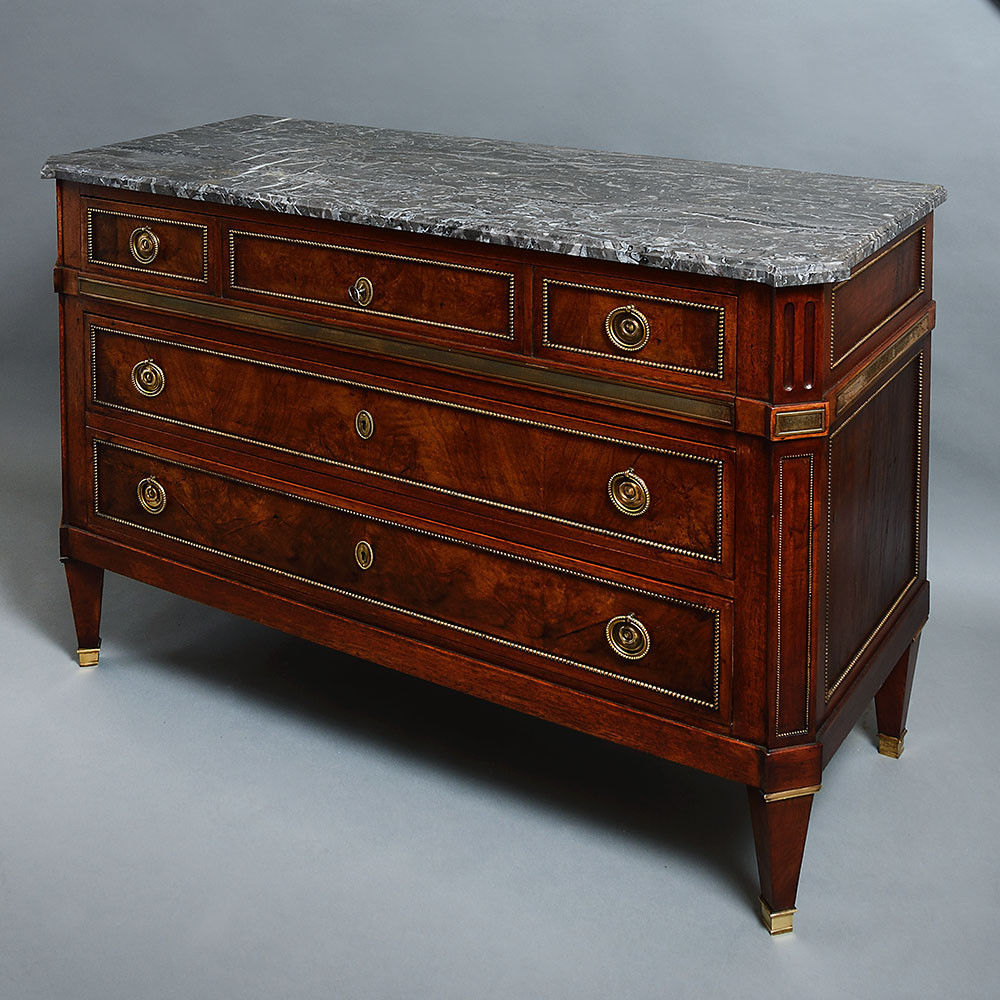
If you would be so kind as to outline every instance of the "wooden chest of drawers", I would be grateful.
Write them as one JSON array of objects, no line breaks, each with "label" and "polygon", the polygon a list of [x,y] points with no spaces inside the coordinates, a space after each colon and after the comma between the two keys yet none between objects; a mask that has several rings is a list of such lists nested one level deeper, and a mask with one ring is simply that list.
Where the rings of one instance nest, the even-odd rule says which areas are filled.
[{"label": "wooden chest of drawers", "polygon": [[[312,202],[270,201],[245,181],[208,185],[195,158],[167,183],[156,178],[156,160],[176,134],[50,160],[47,172],[58,179],[64,479],[62,546],[83,666],[97,663],[103,571],[112,570],[409,673],[746,784],[758,851],[763,919],[773,934],[790,929],[810,807],[824,764],[874,696],[882,753],[900,753],[919,632],[928,615],[925,518],[932,210],[944,197],[940,188],[899,184],[867,245],[851,234],[854,262],[800,249],[781,267],[761,252],[740,257],[671,245],[623,245],[595,234],[586,246],[559,243],[558,221],[517,229],[498,207],[504,225],[472,227],[432,204],[421,222]],[[252,142],[284,120],[247,119],[216,126],[220,140]],[[376,173],[382,132],[344,128],[351,141]],[[828,197],[836,179],[789,174],[786,183],[804,185],[800,201]],[[131,173],[112,176],[102,158],[128,150]],[[639,159],[646,171],[682,171],[677,162]],[[454,155],[463,141],[417,136]],[[306,137],[336,127],[297,122]],[[552,169],[572,168],[569,152]]]}]

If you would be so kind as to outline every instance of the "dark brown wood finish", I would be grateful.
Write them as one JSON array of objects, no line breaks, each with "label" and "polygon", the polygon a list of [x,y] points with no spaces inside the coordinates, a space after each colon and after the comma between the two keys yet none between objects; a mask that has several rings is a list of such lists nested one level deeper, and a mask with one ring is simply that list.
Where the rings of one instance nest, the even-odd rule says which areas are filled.
[{"label": "dark brown wood finish", "polygon": [[[81,650],[98,649],[103,570],[112,570],[396,669],[744,784],[749,788],[765,918],[773,933],[790,927],[810,808],[824,764],[874,697],[884,753],[901,746],[919,632],[927,616],[925,509],[932,227],[929,216],[842,284],[777,290],[756,284],[563,257],[61,182],[58,193],[64,488],[62,547]],[[637,351],[617,347],[604,328],[610,312],[630,307],[643,313],[651,334]],[[160,240],[155,262],[140,264],[128,248],[133,229],[147,224]],[[608,485],[615,473],[626,476],[626,500],[650,505],[634,516],[616,507]],[[162,513],[143,509],[139,485],[152,478],[166,493]],[[607,628],[620,618],[619,645],[650,643],[634,660],[613,651]],[[372,302],[359,304],[348,291],[360,276],[373,282]]]}]

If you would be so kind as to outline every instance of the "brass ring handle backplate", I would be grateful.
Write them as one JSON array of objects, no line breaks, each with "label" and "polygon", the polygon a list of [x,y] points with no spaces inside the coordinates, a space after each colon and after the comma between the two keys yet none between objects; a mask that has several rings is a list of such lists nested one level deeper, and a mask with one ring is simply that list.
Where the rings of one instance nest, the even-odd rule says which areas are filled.
[{"label": "brass ring handle backplate", "polygon": [[355,428],[358,435],[365,440],[370,439],[374,431],[374,421],[372,415],[366,410],[360,410],[355,417]]},{"label": "brass ring handle backplate", "polygon": [[357,305],[361,307],[366,307],[370,305],[373,299],[374,291],[372,281],[366,277],[362,276],[357,278],[354,284],[349,287],[349,295],[352,301]]},{"label": "brass ring handle backplate", "polygon": [[360,569],[365,570],[369,569],[373,563],[374,556],[372,547],[368,541],[364,540],[358,542],[355,548],[355,560]]},{"label": "brass ring handle backplate", "polygon": [[615,616],[608,622],[605,630],[608,643],[612,650],[620,657],[630,660],[637,660],[643,658],[649,651],[651,644],[649,633],[643,624],[633,615]]},{"label": "brass ring handle backplate", "polygon": [[151,359],[147,359],[133,366],[131,380],[134,387],[140,394],[149,397],[155,397],[163,391],[165,384],[165,375],[162,369]]},{"label": "brass ring handle backplate", "polygon": [[142,508],[149,513],[155,515],[161,514],[165,508],[167,500],[165,489],[154,477],[150,476],[141,480],[137,487],[137,497]]},{"label": "brass ring handle backplate", "polygon": [[608,482],[608,494],[612,503],[619,512],[629,516],[640,516],[648,510],[651,500],[649,489],[643,479],[631,469],[613,474]]},{"label": "brass ring handle backplate", "polygon": [[139,227],[132,231],[129,241],[129,248],[132,256],[139,264],[148,264],[153,262],[159,253],[160,241],[157,235],[147,227]]},{"label": "brass ring handle backplate", "polygon": [[635,305],[629,304],[611,310],[606,317],[604,327],[606,335],[613,345],[622,350],[632,352],[641,350],[650,338],[650,325],[645,315]]}]

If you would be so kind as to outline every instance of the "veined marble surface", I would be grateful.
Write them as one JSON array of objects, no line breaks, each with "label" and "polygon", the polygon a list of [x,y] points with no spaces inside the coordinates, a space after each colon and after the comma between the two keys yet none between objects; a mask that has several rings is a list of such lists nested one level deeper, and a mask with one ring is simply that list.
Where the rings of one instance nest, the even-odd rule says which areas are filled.
[{"label": "veined marble surface", "polygon": [[935,185],[526,144],[262,116],[249,116],[51,157],[42,168],[44,177],[535,250],[757,281],[783,286],[835,281],[848,277],[852,266],[878,250],[945,200],[945,188]]}]

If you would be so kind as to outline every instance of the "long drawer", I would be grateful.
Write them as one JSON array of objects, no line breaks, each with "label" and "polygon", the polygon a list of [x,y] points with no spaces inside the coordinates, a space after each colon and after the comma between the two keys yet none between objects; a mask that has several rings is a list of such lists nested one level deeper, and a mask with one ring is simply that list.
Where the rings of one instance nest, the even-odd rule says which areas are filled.
[{"label": "long drawer", "polygon": [[513,416],[483,403],[473,406],[434,396],[430,390],[388,388],[365,376],[345,377],[241,355],[233,348],[194,346],[165,331],[93,316],[89,321],[93,405],[209,433],[225,441],[238,440],[372,476],[381,483],[413,488],[481,512],[518,512],[552,527],[569,528],[592,540],[626,543],[647,556],[662,556],[725,575],[731,574],[731,454],[724,450],[668,439],[659,447],[631,442],[627,432],[597,434],[549,421]]},{"label": "long drawer", "polygon": [[491,654],[581,684],[724,720],[727,716],[732,610],[728,600],[671,588],[629,585],[363,511],[363,504],[334,497],[303,497],[284,484],[260,485],[238,475],[206,470],[189,461],[169,460],[145,449],[94,439],[94,523],[96,529],[139,535],[143,545],[180,544],[194,563],[206,563],[217,573],[266,578],[267,586],[308,592],[311,602],[357,619],[385,625],[387,612],[400,632],[433,633],[436,642],[484,648]]},{"label": "long drawer", "polygon": [[235,226],[226,230],[227,296],[268,305],[284,302],[346,322],[382,328],[394,334],[411,332],[420,337],[430,336],[465,345],[517,351],[517,298],[518,270],[510,265],[485,267],[442,255],[418,256],[404,250],[388,250],[379,245],[305,238],[273,227],[243,229]]}]

